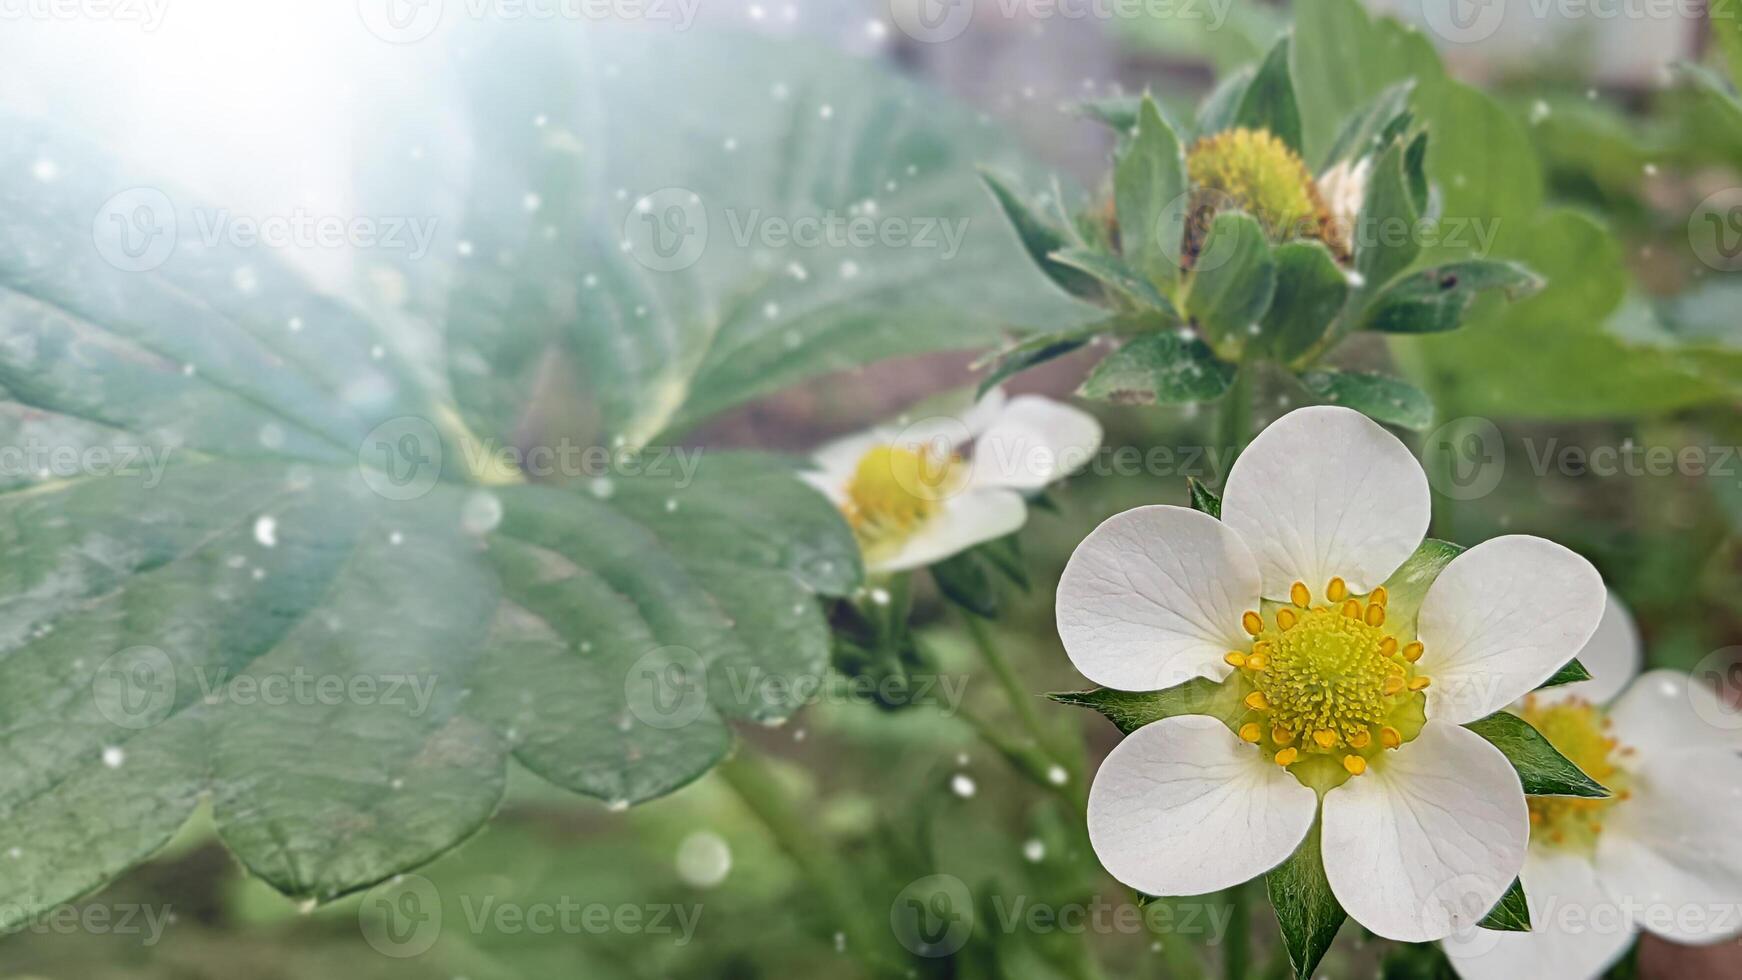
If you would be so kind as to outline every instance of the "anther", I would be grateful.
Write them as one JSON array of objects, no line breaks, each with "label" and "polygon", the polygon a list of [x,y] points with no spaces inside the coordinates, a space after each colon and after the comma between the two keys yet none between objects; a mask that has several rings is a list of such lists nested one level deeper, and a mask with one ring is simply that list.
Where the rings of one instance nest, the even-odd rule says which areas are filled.
[{"label": "anther", "polygon": [[1262,671],[1268,666],[1269,660],[1267,656],[1261,653],[1253,653],[1247,660],[1246,666],[1253,671]]},{"label": "anther", "polygon": [[1344,756],[1342,763],[1345,769],[1352,775],[1360,776],[1366,771],[1367,765],[1366,760],[1360,756],[1351,754]]},{"label": "anther", "polygon": [[1294,610],[1289,608],[1284,608],[1277,611],[1276,617],[1278,625],[1282,630],[1286,631],[1293,628],[1298,621],[1298,617]]},{"label": "anther", "polygon": [[1400,747],[1402,743],[1401,733],[1393,727],[1389,726],[1385,726],[1381,728],[1380,736],[1382,745],[1388,749],[1396,749]]},{"label": "anther", "polygon": [[1253,691],[1243,699],[1243,703],[1250,709],[1260,711],[1267,710],[1270,706],[1263,692],[1259,691]]},{"label": "anther", "polygon": [[1382,690],[1385,695],[1394,695],[1402,691],[1405,687],[1406,683],[1402,677],[1398,675],[1390,675],[1385,678]]},{"label": "anther", "polygon": [[1417,640],[1406,645],[1403,649],[1403,655],[1405,659],[1412,663],[1418,661],[1424,653],[1424,645]]},{"label": "anther", "polygon": [[1237,651],[1230,651],[1225,655],[1224,660],[1227,664],[1236,668],[1242,668],[1246,666],[1248,661],[1247,655]]},{"label": "anther", "polygon": [[1420,691],[1425,689],[1430,686],[1431,682],[1430,678],[1426,676],[1418,676],[1409,681],[1408,687],[1412,691]]},{"label": "anther", "polygon": [[1348,737],[1347,741],[1350,746],[1357,749],[1365,748],[1370,743],[1371,739],[1370,733],[1364,729],[1356,732]]},{"label": "anther", "polygon": [[1384,607],[1388,604],[1389,592],[1384,586],[1379,586],[1374,589],[1369,598],[1372,603]]},{"label": "anther", "polygon": [[1310,604],[1310,593],[1304,582],[1297,581],[1291,586],[1290,597],[1294,605],[1304,609]]},{"label": "anther", "polygon": [[1395,654],[1398,649],[1398,642],[1394,637],[1386,636],[1381,642],[1379,648],[1381,655],[1388,658]]},{"label": "anther", "polygon": [[1327,594],[1332,602],[1340,602],[1344,600],[1348,593],[1347,587],[1345,581],[1340,577],[1333,577],[1330,581],[1327,588]]},{"label": "anther", "polygon": [[1286,747],[1277,752],[1274,758],[1277,764],[1285,767],[1293,763],[1297,758],[1299,753],[1297,749],[1293,747]]},{"label": "anther", "polygon": [[1247,633],[1254,636],[1261,634],[1263,630],[1263,623],[1262,619],[1257,612],[1247,611],[1242,615],[1242,624]]},{"label": "anther", "polygon": [[1277,725],[1272,728],[1271,734],[1273,741],[1282,746],[1286,746],[1292,743],[1296,737],[1295,732],[1281,725]]},{"label": "anther", "polygon": [[1260,741],[1262,734],[1262,727],[1256,722],[1248,722],[1240,728],[1239,732],[1240,738],[1247,742],[1254,743]]},{"label": "anther", "polygon": [[1384,624],[1386,608],[1376,602],[1367,607],[1364,618],[1365,623],[1371,627],[1378,627]]},{"label": "anther", "polygon": [[1342,607],[1342,615],[1348,618],[1359,618],[1361,615],[1361,607],[1359,601],[1354,599],[1350,599],[1345,601]]},{"label": "anther", "polygon": [[1314,741],[1321,747],[1327,749],[1333,747],[1337,739],[1337,735],[1334,731],[1326,729],[1314,731],[1313,736]]}]

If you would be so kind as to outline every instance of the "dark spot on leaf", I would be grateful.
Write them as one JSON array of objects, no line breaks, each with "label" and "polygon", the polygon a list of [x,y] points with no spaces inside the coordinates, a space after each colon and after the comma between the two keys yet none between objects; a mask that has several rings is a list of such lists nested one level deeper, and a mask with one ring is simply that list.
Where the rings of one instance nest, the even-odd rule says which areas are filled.
[{"label": "dark spot on leaf", "polygon": [[1439,288],[1443,290],[1449,290],[1455,288],[1459,282],[1457,274],[1447,274],[1442,276],[1439,282]]}]

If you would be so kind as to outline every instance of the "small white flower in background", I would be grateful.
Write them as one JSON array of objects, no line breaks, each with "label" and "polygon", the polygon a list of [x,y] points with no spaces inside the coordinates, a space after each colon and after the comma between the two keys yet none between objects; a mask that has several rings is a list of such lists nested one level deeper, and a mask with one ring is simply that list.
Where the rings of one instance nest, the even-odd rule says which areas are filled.
[{"label": "small white flower in background", "polygon": [[1341,231],[1343,240],[1353,242],[1356,225],[1365,197],[1373,162],[1370,156],[1361,158],[1357,161],[1347,160],[1340,161],[1322,174],[1317,181],[1319,191],[1334,224]]},{"label": "small white flower in background", "polygon": [[1454,557],[1425,591],[1406,563],[1430,524],[1430,494],[1425,474],[1404,445],[1377,424],[1345,407],[1296,409],[1263,431],[1234,465],[1226,483],[1221,520],[1178,506],[1145,506],[1109,518],[1079,545],[1061,579],[1057,600],[1058,631],[1076,668],[1102,686],[1129,691],[1162,690],[1199,676],[1220,682],[1215,716],[1180,714],[1135,730],[1108,755],[1090,789],[1088,828],[1096,853],[1114,877],[1150,895],[1194,895],[1224,889],[1266,872],[1295,853],[1322,812],[1321,854],[1330,889],[1352,917],[1377,935],[1401,941],[1433,941],[1479,920],[1502,896],[1523,865],[1530,823],[1520,778],[1500,750],[1463,726],[1502,708],[1544,682],[1579,651],[1596,627],[1605,603],[1601,577],[1585,559],[1554,543],[1525,535],[1496,538]]},{"label": "small white flower in background", "polygon": [[1605,801],[1541,796],[1529,800],[1533,832],[1521,877],[1533,916],[1528,934],[1473,929],[1443,941],[1457,974],[1469,980],[1595,979],[1621,958],[1640,929],[1679,943],[1706,944],[1729,939],[1742,931],[1742,841],[1731,818],[1742,806],[1742,734],[1707,723],[1725,711],[1709,688],[1676,671],[1656,670],[1635,678],[1642,659],[1638,635],[1625,608],[1612,596],[1597,632],[1579,655],[1593,679],[1533,694],[1511,709],[1537,727],[1563,754],[1615,794]]},{"label": "small white flower in background", "polygon": [[955,414],[936,415],[908,425],[882,427],[833,442],[814,453],[815,468],[805,478],[832,499],[847,518],[862,548],[868,572],[875,574],[906,571],[939,562],[973,546],[1009,535],[1025,524],[1027,509],[1023,494],[1036,492],[1086,464],[1101,445],[1102,429],[1092,415],[1049,399],[1027,395],[1009,399],[995,388],[973,405]]}]

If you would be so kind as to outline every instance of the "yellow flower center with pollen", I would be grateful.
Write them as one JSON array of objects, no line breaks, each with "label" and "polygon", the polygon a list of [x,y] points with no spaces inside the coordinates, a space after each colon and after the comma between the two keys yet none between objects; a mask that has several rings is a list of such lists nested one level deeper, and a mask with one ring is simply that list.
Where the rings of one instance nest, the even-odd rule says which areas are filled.
[{"label": "yellow flower center with pollen", "polygon": [[963,487],[967,469],[959,456],[937,454],[925,447],[907,448],[891,445],[878,445],[862,456],[847,484],[842,511],[866,553],[894,548],[939,512],[945,500]]},{"label": "yellow flower center with pollen", "polygon": [[1549,796],[1527,796],[1532,830],[1532,842],[1588,853],[1594,850],[1609,808],[1630,796],[1628,772],[1617,765],[1615,760],[1632,752],[1609,734],[1610,721],[1599,707],[1576,697],[1545,705],[1534,696],[1528,696],[1520,715],[1541,733],[1558,751],[1594,780],[1611,790],[1612,796],[1604,799]]},{"label": "yellow flower center with pollen", "polygon": [[1304,237],[1322,241],[1341,262],[1349,260],[1349,250],[1344,234],[1332,217],[1318,186],[1298,154],[1268,130],[1234,128],[1196,141],[1186,155],[1187,170],[1194,190],[1187,230],[1186,257],[1195,261],[1215,215],[1224,210],[1239,209],[1255,217],[1275,243]]},{"label": "yellow flower center with pollen", "polygon": [[1291,589],[1291,604],[1276,608],[1268,618],[1256,610],[1245,613],[1242,624],[1254,640],[1249,651],[1232,651],[1225,657],[1247,689],[1237,730],[1243,740],[1259,745],[1279,766],[1294,767],[1297,775],[1329,776],[1331,781],[1365,773],[1371,759],[1414,738],[1424,722],[1425,690],[1431,682],[1414,669],[1424,650],[1421,642],[1403,642],[1385,628],[1388,596],[1383,586],[1364,599],[1349,596],[1343,579],[1334,578],[1326,588],[1327,603],[1314,605],[1307,585],[1297,582]]}]

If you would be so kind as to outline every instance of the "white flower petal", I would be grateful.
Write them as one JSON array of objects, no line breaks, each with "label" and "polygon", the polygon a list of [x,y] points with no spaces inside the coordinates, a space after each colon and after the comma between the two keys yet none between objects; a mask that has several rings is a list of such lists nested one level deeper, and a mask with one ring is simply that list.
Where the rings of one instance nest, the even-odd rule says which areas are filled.
[{"label": "white flower petal", "polygon": [[1576,656],[1592,676],[1590,680],[1557,686],[1535,693],[1539,703],[1550,704],[1576,697],[1597,705],[1605,704],[1618,696],[1638,673],[1642,659],[1642,643],[1633,617],[1617,595],[1610,592],[1595,631]]},{"label": "white flower petal", "polygon": [[812,472],[822,483],[834,487],[837,494],[841,492],[854,475],[863,457],[876,446],[888,443],[894,434],[880,429],[874,429],[848,435],[824,445],[813,452],[811,458],[815,468]]},{"label": "white flower petal", "polygon": [[1502,753],[1480,736],[1456,725],[1430,720],[1415,740],[1377,760],[1365,775],[1352,778],[1324,797],[1322,855],[1331,890],[1351,916],[1374,933],[1397,941],[1434,942],[1477,923],[1506,891],[1524,863],[1529,831],[1528,812],[1518,774]]},{"label": "white flower petal", "polygon": [[1722,747],[1742,751],[1742,709],[1723,703],[1708,683],[1677,671],[1656,669],[1639,676],[1608,710],[1615,736],[1622,745],[1635,749],[1633,756],[1620,756],[1618,761],[1629,768],[1649,764],[1660,755],[1698,747]]},{"label": "white flower petal", "polygon": [[868,561],[868,571],[876,573],[901,572],[933,564],[974,546],[1006,536],[1020,529],[1026,521],[1026,505],[1021,495],[1009,490],[979,489],[966,491],[947,499],[939,512],[913,533],[893,555]]},{"label": "white flower petal", "polygon": [[966,445],[988,429],[1006,411],[1007,401],[1003,389],[993,388],[975,402],[941,410],[923,416],[916,414],[907,424],[888,427],[895,430],[892,440],[895,444],[910,448],[926,447],[939,456],[962,451]]},{"label": "white flower petal", "polygon": [[1225,524],[1199,512],[1176,506],[1159,505],[1136,508],[1107,519],[1078,545],[1060,579],[1056,603],[1058,630],[1067,653],[1078,670],[1097,684],[1121,690],[1142,691],[1165,689],[1199,676],[1221,679],[1232,670],[1222,659],[1228,651],[1248,647],[1251,639],[1240,627],[1243,612],[1258,609],[1259,575],[1253,557],[1238,535]]},{"label": "white flower petal", "polygon": [[1204,716],[1176,716],[1140,728],[1115,747],[1097,773],[1089,794],[1087,821],[1091,842],[1104,867],[1118,880],[1145,893],[1160,896],[1196,895],[1231,887],[1272,869],[1295,851],[1310,829],[1317,807],[1317,795],[1282,768],[1265,759],[1257,747],[1242,742],[1219,720]]},{"label": "white flower petal", "polygon": [[1023,490],[1038,490],[1086,464],[1101,444],[1102,426],[1092,415],[1065,404],[1037,396],[1027,395],[1014,398],[973,443],[973,484]]},{"label": "white flower petal", "polygon": [[1532,929],[1528,932],[1500,932],[1477,928],[1458,933],[1441,943],[1458,976],[1466,980],[1594,980],[1624,955],[1635,934],[1629,920],[1601,887],[1591,860],[1586,856],[1539,846],[1531,849],[1521,876],[1531,911]]},{"label": "white flower petal", "polygon": [[1725,939],[1742,930],[1737,914],[1742,898],[1742,837],[1736,834],[1733,816],[1742,805],[1742,759],[1729,750],[1707,747],[1659,755],[1637,770],[1629,799],[1610,808],[1598,845],[1596,860],[1599,878],[1617,902],[1635,911],[1635,926],[1678,942],[1703,944]]},{"label": "white flower petal", "polygon": [[1430,587],[1418,615],[1418,637],[1426,647],[1418,669],[1433,679],[1428,694],[1428,717],[1461,725],[1500,709],[1543,683],[1584,646],[1602,617],[1606,594],[1600,575],[1586,559],[1553,542],[1531,536],[1511,535],[1489,540],[1455,557]]},{"label": "white flower petal", "polygon": [[1421,543],[1429,524],[1431,504],[1426,474],[1401,441],[1360,413],[1333,405],[1297,409],[1265,428],[1237,460],[1228,477],[1221,518],[1243,536],[1260,564],[1265,597],[1286,601],[1293,581],[1303,581],[1318,596],[1332,577],[1342,577],[1352,592],[1361,594],[1382,583]]}]

